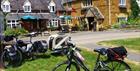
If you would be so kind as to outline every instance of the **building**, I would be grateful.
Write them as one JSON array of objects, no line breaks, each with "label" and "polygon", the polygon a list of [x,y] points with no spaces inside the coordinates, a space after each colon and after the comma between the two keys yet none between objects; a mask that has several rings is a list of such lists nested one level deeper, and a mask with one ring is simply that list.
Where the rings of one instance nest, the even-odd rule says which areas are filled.
[{"label": "building", "polygon": [[[136,0],[138,6],[140,9],[140,0]],[[139,15],[140,17],[140,12]]]},{"label": "building", "polygon": [[60,20],[59,15],[60,15],[65,11],[61,4],[61,1],[59,0],[2,0],[1,5],[1,9],[2,7],[3,11],[7,13],[6,16],[7,23],[7,27],[11,28],[15,26],[19,27],[23,27],[28,30],[30,31],[43,30],[44,30],[51,27],[58,28],[61,21]]},{"label": "building", "polygon": [[140,0],[136,0],[137,3],[140,8]]},{"label": "building", "polygon": [[67,11],[67,9],[71,10],[72,21],[74,25],[75,24],[84,25],[85,29],[87,26],[88,30],[100,30],[109,28],[111,25],[121,21],[126,21],[131,11],[130,6],[130,0],[62,0],[63,4],[66,9]]}]

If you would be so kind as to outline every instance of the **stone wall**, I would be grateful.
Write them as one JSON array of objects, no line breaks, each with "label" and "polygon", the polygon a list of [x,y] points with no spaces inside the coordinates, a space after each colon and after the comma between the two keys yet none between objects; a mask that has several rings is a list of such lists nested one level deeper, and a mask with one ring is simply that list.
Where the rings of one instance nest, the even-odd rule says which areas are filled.
[{"label": "stone wall", "polygon": [[[120,15],[128,17],[131,11],[130,6],[130,0],[126,0],[126,8],[120,8],[119,5],[119,0],[110,0],[110,9],[111,15],[110,13],[111,17],[111,20],[110,18],[111,22],[109,25],[109,0],[93,0],[92,2],[94,8],[94,6],[98,7],[98,8],[100,11],[104,16],[104,21],[100,24],[104,26],[109,26],[117,22],[119,16],[122,16]],[[81,8],[82,10],[81,3],[82,0],[78,0],[72,3],[72,7],[76,9],[76,12],[71,14],[73,15],[71,16],[82,16],[81,13]]]}]

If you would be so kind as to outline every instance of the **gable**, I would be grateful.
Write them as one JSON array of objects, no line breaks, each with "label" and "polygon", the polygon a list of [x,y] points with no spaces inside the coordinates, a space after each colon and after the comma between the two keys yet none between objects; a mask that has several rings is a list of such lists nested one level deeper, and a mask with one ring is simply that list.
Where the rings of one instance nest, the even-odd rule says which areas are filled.
[{"label": "gable", "polygon": [[85,17],[94,17],[94,14],[93,13],[89,8],[86,13]]},{"label": "gable", "polygon": [[103,15],[97,7],[89,7],[86,12],[85,15],[85,17],[96,17],[96,19],[104,19],[104,16]]},{"label": "gable", "polygon": [[6,5],[10,5],[10,4],[9,0],[4,0],[0,3]]}]

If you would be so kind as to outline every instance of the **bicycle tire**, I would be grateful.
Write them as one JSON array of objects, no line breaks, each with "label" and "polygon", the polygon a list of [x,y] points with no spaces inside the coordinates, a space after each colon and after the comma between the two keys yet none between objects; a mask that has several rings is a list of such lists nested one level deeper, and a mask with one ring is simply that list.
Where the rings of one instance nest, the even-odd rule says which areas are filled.
[{"label": "bicycle tire", "polygon": [[[21,65],[22,61],[22,55],[20,51],[18,49],[17,52],[18,56],[19,54],[18,58],[15,59],[17,60],[14,60],[13,64],[11,60],[10,60],[10,56],[8,55],[7,51],[3,51],[2,55],[1,56],[1,60],[2,66],[5,68],[9,68],[7,67],[13,66],[13,67]],[[7,63],[9,64],[5,64],[5,59],[8,59],[11,61]],[[6,58],[5,57],[6,55]]]},{"label": "bicycle tire", "polygon": [[93,71],[131,71],[131,69],[129,65],[123,61],[118,60],[114,60],[112,61],[105,61],[104,64],[105,62],[105,67],[101,68],[102,67],[99,67],[95,70]]},{"label": "bicycle tire", "polygon": [[[71,66],[69,67],[68,66],[68,62],[66,61],[64,62],[63,62],[59,64],[55,67],[54,67],[52,71],[80,71],[80,67],[78,66],[79,65],[74,62],[71,62]],[[72,67],[76,68],[75,69],[71,68]],[[65,68],[65,66],[66,66],[66,67]],[[59,70],[59,68],[60,68],[60,69]]]}]

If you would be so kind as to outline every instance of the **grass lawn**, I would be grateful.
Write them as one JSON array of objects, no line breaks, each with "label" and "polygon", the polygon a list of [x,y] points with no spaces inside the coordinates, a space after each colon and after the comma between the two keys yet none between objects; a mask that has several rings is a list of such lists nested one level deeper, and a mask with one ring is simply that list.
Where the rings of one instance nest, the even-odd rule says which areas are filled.
[{"label": "grass lawn", "polygon": [[[55,56],[51,55],[47,54],[49,55],[45,54],[47,55],[40,55],[38,58],[38,59],[32,61],[26,60],[21,66],[14,68],[9,68],[5,70],[7,71],[51,71],[56,65],[57,64],[67,59],[66,58],[65,56]],[[88,66],[86,67],[90,68],[90,71],[94,71],[92,70],[94,65],[95,65],[95,61],[97,57],[96,58],[96,54],[90,51],[83,49],[85,50],[82,50],[81,54],[85,57],[85,61],[83,62]],[[140,68],[140,64],[138,65],[136,65],[132,63],[128,64],[131,66],[133,70],[131,71],[139,71],[140,70],[139,66]]]},{"label": "grass lawn", "polygon": [[108,46],[121,46],[122,45],[128,48],[129,49],[130,49],[140,52],[140,37],[138,38],[134,38],[122,39],[116,40],[106,41],[102,41],[97,44]]}]

